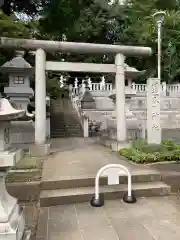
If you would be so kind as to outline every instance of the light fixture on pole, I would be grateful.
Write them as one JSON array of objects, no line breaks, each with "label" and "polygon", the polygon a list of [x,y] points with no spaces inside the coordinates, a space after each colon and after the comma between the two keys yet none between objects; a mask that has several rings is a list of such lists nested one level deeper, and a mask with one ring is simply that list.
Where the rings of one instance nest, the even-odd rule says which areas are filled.
[{"label": "light fixture on pole", "polygon": [[157,24],[158,36],[158,79],[161,80],[161,27],[164,20],[164,18],[166,14],[164,11],[158,11],[160,12],[156,12],[153,16]]}]

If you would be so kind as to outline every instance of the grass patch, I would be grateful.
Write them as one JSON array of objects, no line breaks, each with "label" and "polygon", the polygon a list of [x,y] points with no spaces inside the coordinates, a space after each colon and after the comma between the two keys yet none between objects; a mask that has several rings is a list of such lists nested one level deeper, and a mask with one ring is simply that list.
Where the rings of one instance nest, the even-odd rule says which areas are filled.
[{"label": "grass patch", "polygon": [[41,178],[43,162],[44,162],[44,159],[40,157],[34,157],[30,156],[27,154],[22,157],[11,170],[36,170],[36,171],[18,172],[9,172],[7,176],[6,177],[6,182],[8,183],[12,183],[17,182],[15,183],[22,182],[26,182],[39,181]]},{"label": "grass patch", "polygon": [[17,163],[12,169],[15,170],[21,170],[36,169],[41,169],[42,167],[43,162],[42,158],[34,157],[32,157],[28,155],[24,155]]},{"label": "grass patch", "polygon": [[137,140],[132,143],[132,147],[128,149],[126,148],[120,150],[120,155],[121,155],[134,162],[139,163],[150,163],[168,161],[174,161],[179,162],[180,160],[180,145],[176,144],[171,140],[167,140],[162,142],[160,145],[156,144],[149,144],[148,145],[146,141]]},{"label": "grass patch", "polygon": [[33,172],[17,173],[8,173],[8,174],[6,178],[6,182],[8,183],[12,183],[17,182],[15,183],[22,182],[27,182],[40,181],[41,177],[41,171],[36,171],[38,172]]}]

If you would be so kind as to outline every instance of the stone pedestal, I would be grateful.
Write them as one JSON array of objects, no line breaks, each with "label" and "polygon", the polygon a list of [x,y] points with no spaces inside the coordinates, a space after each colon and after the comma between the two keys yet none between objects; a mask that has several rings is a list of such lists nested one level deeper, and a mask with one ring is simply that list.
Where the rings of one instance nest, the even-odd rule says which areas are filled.
[{"label": "stone pedestal", "polygon": [[48,142],[44,144],[35,144],[31,145],[29,149],[30,153],[31,156],[38,157],[48,156],[50,153],[50,148],[51,146],[49,142]]},{"label": "stone pedestal", "polygon": [[10,122],[8,121],[1,121],[0,124],[0,167],[3,167],[5,163],[5,166],[10,166],[10,167],[14,165],[18,161],[19,161],[22,156],[23,153],[22,150],[14,149],[10,147],[11,143],[11,133]]},{"label": "stone pedestal", "polygon": [[23,211],[23,208],[18,205],[17,200],[17,199],[9,195],[6,189],[5,184],[5,178],[6,174],[5,170],[3,173],[1,170],[0,177],[0,240],[6,240],[4,239],[11,240],[19,240],[23,238],[24,233],[25,223]]},{"label": "stone pedestal", "polygon": [[111,143],[111,147],[112,151],[118,152],[119,151],[122,149],[126,148],[130,148],[130,145],[132,144],[125,142],[119,142],[115,141],[117,142],[113,141]]},{"label": "stone pedestal", "polygon": [[112,149],[112,151],[117,152],[118,152],[122,149],[125,148],[129,148],[131,147],[131,143],[123,142],[117,142],[117,140],[112,140],[114,139],[105,138],[107,139],[100,139],[102,145],[103,144],[105,146],[106,146]]},{"label": "stone pedestal", "polygon": [[0,124],[0,240],[20,240],[25,236],[24,233],[25,224],[23,212],[23,208],[18,205],[18,200],[15,198],[9,195],[6,189],[5,182],[5,178],[9,169],[22,157],[22,152],[23,151],[10,148],[10,125],[9,121],[1,121]]}]

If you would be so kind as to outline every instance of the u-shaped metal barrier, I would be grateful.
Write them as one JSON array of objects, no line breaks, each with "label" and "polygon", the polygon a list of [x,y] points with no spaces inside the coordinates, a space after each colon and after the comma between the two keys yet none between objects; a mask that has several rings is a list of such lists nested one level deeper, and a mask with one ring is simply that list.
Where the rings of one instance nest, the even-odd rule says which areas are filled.
[{"label": "u-shaped metal barrier", "polygon": [[123,201],[127,203],[135,203],[137,201],[136,198],[132,192],[132,179],[131,174],[128,169],[128,168],[122,165],[118,164],[108,164],[100,169],[97,174],[95,180],[95,197],[92,198],[91,202],[91,206],[96,207],[100,207],[104,205],[104,196],[100,196],[99,189],[99,180],[101,176],[104,172],[105,171],[112,168],[115,169],[115,168],[118,169],[118,168],[126,172],[128,179],[128,185],[127,194],[126,192],[123,198]]}]

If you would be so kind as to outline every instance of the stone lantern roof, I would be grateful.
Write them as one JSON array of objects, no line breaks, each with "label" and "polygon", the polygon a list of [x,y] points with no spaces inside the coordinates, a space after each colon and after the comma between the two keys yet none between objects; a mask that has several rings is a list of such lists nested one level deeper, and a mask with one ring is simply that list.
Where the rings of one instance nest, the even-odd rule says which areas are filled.
[{"label": "stone lantern roof", "polygon": [[[139,76],[144,75],[146,72],[146,70],[140,71],[133,67],[130,67],[128,64],[124,63],[124,70],[125,78],[127,79],[131,79],[131,80],[135,79]],[[112,82],[114,81],[115,73],[111,74],[107,74],[106,76],[106,80],[107,79],[111,82],[112,80]]]},{"label": "stone lantern roof", "polygon": [[16,57],[15,57],[10,61],[6,62],[5,64],[1,66],[1,70],[5,72],[12,73],[24,73],[26,75],[32,74],[34,69],[23,57],[23,54],[25,53],[19,51],[19,53],[18,51]]},{"label": "stone lantern roof", "polygon": [[140,71],[133,67],[131,67],[127,64],[126,63],[124,64],[125,70],[125,76],[129,78],[133,79],[141,75],[145,74],[146,70]]}]

